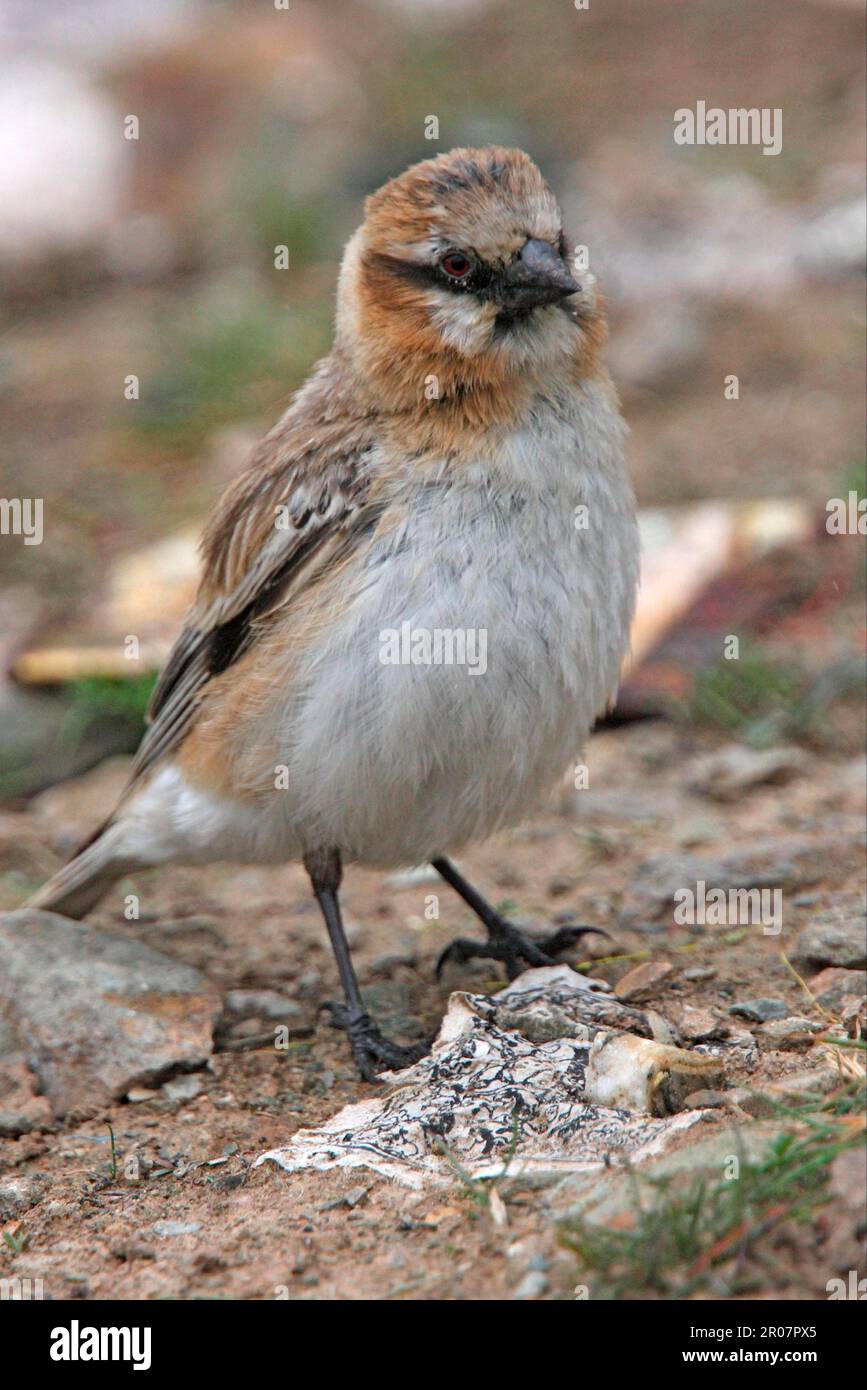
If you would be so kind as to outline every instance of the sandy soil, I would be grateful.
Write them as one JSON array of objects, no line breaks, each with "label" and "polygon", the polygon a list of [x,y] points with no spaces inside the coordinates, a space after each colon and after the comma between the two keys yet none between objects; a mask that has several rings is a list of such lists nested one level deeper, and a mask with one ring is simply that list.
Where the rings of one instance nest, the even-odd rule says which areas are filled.
[{"label": "sandy soil", "polygon": [[[0,1254],[0,1273],[43,1278],[48,1296],[94,1298],[509,1298],[529,1267],[545,1267],[549,1298],[569,1298],[576,1278],[574,1257],[560,1244],[547,1193],[528,1187],[506,1192],[507,1225],[498,1227],[461,1186],[419,1195],[364,1172],[287,1176],[270,1167],[250,1168],[258,1154],[371,1090],[356,1078],[343,1037],[330,1028],[319,1006],[337,993],[336,973],[302,871],[219,868],[143,875],[130,886],[140,894],[142,919],[122,926],[169,955],[199,967],[223,989],[277,987],[303,1007],[298,1036],[287,1052],[265,1045],[217,1052],[200,1094],[184,1104],[154,1097],[72,1117],[51,1131],[0,1142],[2,1171],[32,1179],[40,1199],[14,1226],[24,1252]],[[785,788],[759,788],[732,808],[689,792],[697,758],[711,745],[659,722],[597,734],[589,751],[590,789],[558,799],[531,823],[464,856],[463,867],[495,900],[508,900],[520,917],[543,923],[565,918],[607,927],[611,939],[587,937],[596,955],[614,956],[592,970],[614,984],[634,963],[637,951],[676,967],[645,1002],[677,1022],[685,1003],[726,1009],[735,1000],[771,994],[791,1002],[794,1013],[820,1017],[781,957],[804,927],[825,909],[857,912],[862,887],[863,763],[823,760],[821,779],[808,772]],[[497,988],[488,966],[475,963],[438,984],[432,976],[436,954],[453,935],[476,932],[468,914],[445,886],[389,887],[380,875],[349,871],[344,902],[368,1005],[392,1036],[410,1038],[437,1025],[451,987]],[[640,864],[654,853],[734,853],[760,845],[767,864],[795,857],[797,879],[786,889],[782,934],[681,929],[670,922],[617,922],[643,894]],[[832,1270],[822,1255],[823,1227],[817,1220],[786,1250],[778,1296],[820,1295]],[[71,785],[31,812],[43,838],[55,835],[74,809],[109,796],[118,771],[91,774],[89,802]],[[804,1052],[762,1051],[757,1072],[728,1079],[753,1085],[828,1062],[820,1045]],[[109,1181],[108,1121],[116,1134],[119,1168],[137,1155],[144,1181]],[[153,1225],[169,1220],[195,1226],[187,1235],[159,1236]],[[440,921],[424,921],[424,894],[440,893]],[[118,913],[102,908],[92,918],[95,926],[119,927]],[[683,973],[703,965],[714,970],[709,979],[687,979]]]}]

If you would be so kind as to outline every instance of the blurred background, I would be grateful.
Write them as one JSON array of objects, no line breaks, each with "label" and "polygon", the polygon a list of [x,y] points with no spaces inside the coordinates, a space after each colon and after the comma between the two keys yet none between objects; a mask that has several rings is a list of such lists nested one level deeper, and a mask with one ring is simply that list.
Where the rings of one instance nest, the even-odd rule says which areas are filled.
[{"label": "blurred background", "polygon": [[[330,342],[336,269],[366,194],[411,162],[461,144],[503,143],[528,149],[561,197],[573,237],[586,245],[611,307],[610,361],[632,430],[631,464],[642,512],[647,564],[634,674],[623,690],[619,718],[663,711],[766,742],[789,736],[848,749],[860,743],[864,634],[862,562],[857,537],[827,535],[827,501],[864,495],[864,34],[859,0],[593,0],[586,11],[565,0],[510,6],[478,0],[156,0],[70,0],[61,8],[0,0],[1,496],[44,499],[44,541],[1,537],[0,795],[11,803],[136,742],[154,667],[163,659],[195,582],[194,537],[208,508]],[[769,157],[757,146],[680,146],[673,141],[674,112],[702,100],[710,106],[782,108],[782,152]],[[722,637],[735,632],[744,644],[741,662],[720,664]],[[274,266],[279,246],[288,248],[288,269]]]}]

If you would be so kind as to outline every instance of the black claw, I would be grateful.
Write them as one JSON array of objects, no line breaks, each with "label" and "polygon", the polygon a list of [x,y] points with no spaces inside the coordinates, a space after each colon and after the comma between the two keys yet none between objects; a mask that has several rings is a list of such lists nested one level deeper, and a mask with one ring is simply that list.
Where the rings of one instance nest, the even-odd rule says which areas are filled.
[{"label": "black claw", "polygon": [[494,953],[487,943],[465,938],[455,938],[440,954],[435,965],[435,976],[439,979],[446,964],[451,963],[462,965],[475,958],[494,958]]},{"label": "black claw", "polygon": [[438,978],[447,963],[465,964],[472,959],[492,959],[502,963],[510,980],[516,978],[524,969],[555,964],[554,960],[538,945],[507,924],[492,930],[488,941],[481,942],[466,938],[457,938],[441,954],[436,965],[436,973]]},{"label": "black claw", "polygon": [[355,1061],[362,1078],[375,1084],[379,1079],[378,1073],[388,1070],[399,1070],[418,1061],[429,1052],[432,1039],[411,1045],[396,1044],[384,1036],[367,1013],[351,1016],[345,1005],[330,1002],[325,1004],[331,1015],[332,1026],[346,1032],[351,1044]]},{"label": "black claw", "polygon": [[540,941],[540,947],[550,955],[556,955],[569,949],[577,943],[583,935],[591,933],[609,935],[605,929],[589,926],[570,925],[562,926],[556,932]]},{"label": "black claw", "polygon": [[465,938],[457,938],[446,947],[439,956],[435,969],[437,979],[447,963],[462,965],[473,959],[492,959],[504,964],[508,980],[513,980],[526,969],[557,964],[554,957],[572,946],[586,933],[607,934],[604,929],[586,926],[564,926],[550,936],[536,940],[528,937],[503,920],[489,926],[489,939],[483,942]]}]

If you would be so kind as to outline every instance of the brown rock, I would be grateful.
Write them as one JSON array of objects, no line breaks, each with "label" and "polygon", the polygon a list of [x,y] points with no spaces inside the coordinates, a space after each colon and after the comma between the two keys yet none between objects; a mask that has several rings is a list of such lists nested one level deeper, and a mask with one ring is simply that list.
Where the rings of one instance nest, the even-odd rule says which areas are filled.
[{"label": "brown rock", "polygon": [[727,1036],[730,1030],[728,1023],[718,1017],[711,1009],[686,1005],[682,1008],[679,1024],[680,1032],[685,1039],[695,1041],[711,1038],[721,1038]]},{"label": "brown rock", "polygon": [[649,996],[655,992],[655,987],[673,973],[673,967],[670,963],[662,961],[645,961],[629,970],[615,986],[615,996],[623,1002]]}]

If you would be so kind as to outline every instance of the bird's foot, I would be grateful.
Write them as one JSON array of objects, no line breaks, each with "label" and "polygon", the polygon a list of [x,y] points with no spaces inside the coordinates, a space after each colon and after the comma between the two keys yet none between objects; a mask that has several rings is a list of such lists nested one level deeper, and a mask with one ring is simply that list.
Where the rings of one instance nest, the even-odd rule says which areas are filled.
[{"label": "bird's foot", "polygon": [[590,933],[606,934],[603,929],[589,926],[564,926],[555,932],[540,938],[530,938],[503,919],[498,919],[488,927],[489,936],[486,942],[465,938],[457,938],[441,953],[436,966],[436,974],[438,978],[447,963],[463,964],[472,959],[481,958],[497,960],[503,963],[508,980],[513,980],[526,969],[556,965],[555,957],[571,947],[584,935]]},{"label": "bird's foot", "polygon": [[430,1051],[431,1040],[409,1045],[396,1044],[384,1036],[367,1013],[352,1015],[344,1004],[328,1003],[327,1007],[330,1013],[332,1026],[346,1032],[350,1041],[355,1061],[362,1078],[370,1082],[377,1082],[379,1073],[388,1070],[399,1070],[417,1062]]}]

